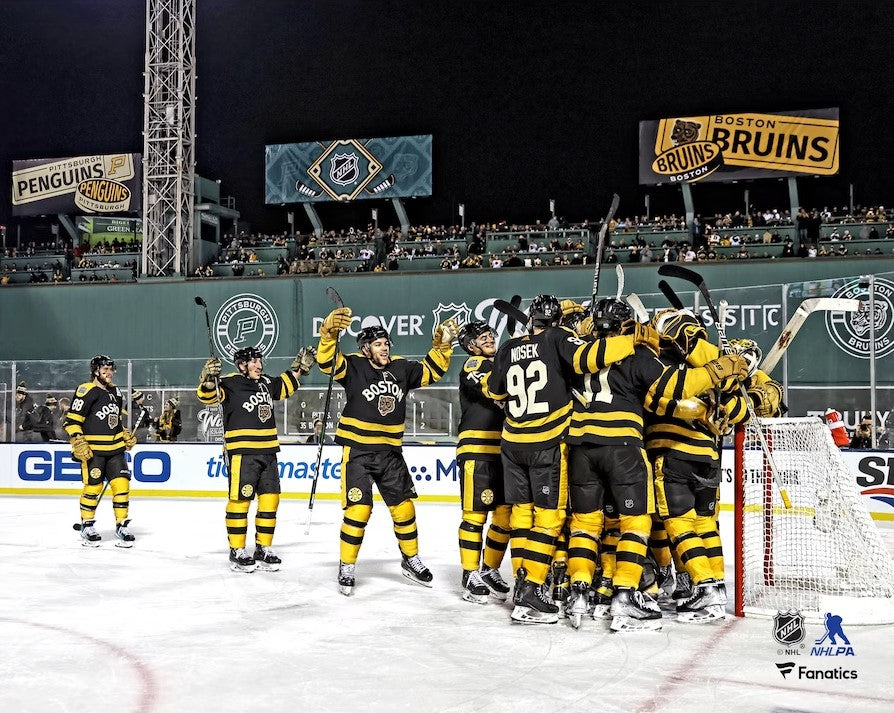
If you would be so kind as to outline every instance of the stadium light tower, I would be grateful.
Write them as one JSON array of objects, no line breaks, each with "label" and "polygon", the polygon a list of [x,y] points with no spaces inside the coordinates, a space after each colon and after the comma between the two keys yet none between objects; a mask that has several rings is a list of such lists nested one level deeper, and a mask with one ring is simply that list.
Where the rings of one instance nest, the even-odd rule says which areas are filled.
[{"label": "stadium light tower", "polygon": [[145,276],[189,275],[193,223],[195,172],[194,148],[195,132],[195,0],[147,0],[143,143],[143,215],[144,235],[141,272]]}]

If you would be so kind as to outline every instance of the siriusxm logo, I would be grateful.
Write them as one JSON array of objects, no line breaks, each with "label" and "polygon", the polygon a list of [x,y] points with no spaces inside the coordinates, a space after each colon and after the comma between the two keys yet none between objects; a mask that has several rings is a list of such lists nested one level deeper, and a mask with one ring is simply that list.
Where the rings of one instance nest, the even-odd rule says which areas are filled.
[{"label": "siriusxm logo", "polygon": [[[43,450],[22,450],[18,457],[17,467],[19,479],[28,482],[82,482],[81,464],[72,459],[69,452],[64,450],[49,451]],[[167,482],[171,476],[171,462],[170,455],[163,451],[143,450],[134,454],[125,453],[134,481],[148,483],[158,483]]]}]

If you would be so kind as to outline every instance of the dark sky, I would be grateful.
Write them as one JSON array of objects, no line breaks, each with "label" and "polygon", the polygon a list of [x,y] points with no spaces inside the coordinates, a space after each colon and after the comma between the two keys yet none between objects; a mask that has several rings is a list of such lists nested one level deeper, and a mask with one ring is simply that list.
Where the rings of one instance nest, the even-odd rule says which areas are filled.
[{"label": "dark sky", "polygon": [[[411,222],[454,223],[456,202],[466,203],[468,219],[525,222],[548,218],[548,198],[556,199],[558,212],[572,221],[604,214],[612,192],[621,193],[621,215],[642,213],[643,195],[650,193],[653,213],[683,211],[678,189],[637,186],[638,120],[719,112],[791,110],[840,106],[842,119],[841,176],[799,180],[803,205],[845,204],[848,184],[853,182],[857,203],[894,203],[891,58],[894,16],[886,2],[536,2],[347,0],[197,0],[197,172],[218,180],[256,230],[284,230],[287,209],[263,206],[264,144],[339,138],[431,133],[434,138],[434,197],[406,201]],[[1,0],[0,13],[0,222],[9,222],[11,160],[141,150],[145,0]],[[372,206],[390,221],[390,206],[362,200],[353,206],[324,206],[320,211],[327,228],[366,223]],[[742,186],[695,186],[697,208],[731,210],[742,208]],[[752,203],[787,205],[785,183],[772,180],[751,184]],[[295,205],[299,228],[310,229],[303,211]]]}]

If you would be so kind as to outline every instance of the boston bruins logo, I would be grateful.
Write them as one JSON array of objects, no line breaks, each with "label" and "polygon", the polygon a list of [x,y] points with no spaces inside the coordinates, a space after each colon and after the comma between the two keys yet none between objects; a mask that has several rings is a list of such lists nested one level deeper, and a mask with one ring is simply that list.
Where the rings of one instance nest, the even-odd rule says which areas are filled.
[{"label": "boston bruins logo", "polygon": [[394,396],[386,395],[380,395],[378,402],[378,410],[381,416],[385,416],[393,412],[396,407],[396,399]]},{"label": "boston bruins logo", "polygon": [[676,119],[671,135],[671,139],[674,145],[679,145],[692,142],[698,140],[701,126],[698,122],[680,120]]},{"label": "boston bruins logo", "polygon": [[248,498],[253,495],[253,486],[249,484],[244,484],[241,488],[240,492],[242,496]]},{"label": "boston bruins logo", "polygon": [[362,491],[358,488],[354,487],[349,490],[347,494],[347,498],[350,502],[355,503],[359,502],[362,498]]},{"label": "boston bruins logo", "polygon": [[488,505],[492,504],[494,500],[494,492],[490,489],[484,489],[481,494],[481,500],[483,504]]},{"label": "boston bruins logo", "polygon": [[114,430],[118,426],[119,420],[118,414],[109,414],[108,419],[108,424],[110,429]]},{"label": "boston bruins logo", "polygon": [[95,480],[101,478],[102,474],[102,472],[100,468],[92,468],[90,471],[90,478]]},{"label": "boston bruins logo", "polygon": [[264,423],[269,420],[272,416],[272,410],[271,405],[264,403],[258,405],[258,417],[261,422]]}]

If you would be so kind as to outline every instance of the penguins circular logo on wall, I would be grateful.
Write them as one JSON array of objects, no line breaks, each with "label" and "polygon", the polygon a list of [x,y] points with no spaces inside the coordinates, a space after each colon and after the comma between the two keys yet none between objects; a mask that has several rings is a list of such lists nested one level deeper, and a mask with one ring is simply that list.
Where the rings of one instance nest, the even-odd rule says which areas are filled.
[{"label": "penguins circular logo on wall", "polygon": [[870,315],[868,289],[860,287],[856,279],[837,290],[831,297],[838,298],[858,299],[862,303],[859,312],[825,312],[825,318],[827,331],[837,345],[845,352],[857,358],[870,359],[870,337],[873,327],[874,331],[876,357],[880,358],[894,352],[894,282],[883,278],[874,277],[874,314]]},{"label": "penguins circular logo on wall", "polygon": [[231,359],[234,352],[240,348],[257,347],[265,357],[271,354],[277,342],[279,330],[277,315],[270,303],[255,294],[243,293],[230,298],[223,303],[214,317],[213,328],[216,344],[220,351],[227,359]]}]

